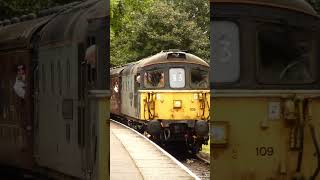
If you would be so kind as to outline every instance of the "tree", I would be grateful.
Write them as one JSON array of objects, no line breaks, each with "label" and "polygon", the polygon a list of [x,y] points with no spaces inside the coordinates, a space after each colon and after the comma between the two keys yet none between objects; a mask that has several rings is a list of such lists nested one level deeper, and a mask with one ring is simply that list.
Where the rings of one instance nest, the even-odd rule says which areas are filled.
[{"label": "tree", "polygon": [[[207,2],[202,1],[202,4],[195,0],[189,0],[187,4],[180,1],[169,1],[153,0],[147,1],[127,0],[121,1],[114,1],[111,6],[112,11],[111,20],[111,47],[110,51],[111,57],[111,64],[115,66],[138,60],[164,50],[171,49],[179,49],[186,50],[204,59],[209,60],[210,49],[209,42],[209,35],[208,31],[209,27],[209,1]],[[193,7],[196,6],[203,8],[207,7],[207,9],[195,11]]]}]

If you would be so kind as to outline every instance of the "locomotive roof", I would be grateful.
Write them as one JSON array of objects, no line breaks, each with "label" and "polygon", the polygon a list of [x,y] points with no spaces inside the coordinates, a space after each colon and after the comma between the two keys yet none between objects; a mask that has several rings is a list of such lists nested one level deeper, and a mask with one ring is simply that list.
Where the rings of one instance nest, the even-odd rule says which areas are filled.
[{"label": "locomotive roof", "polygon": [[[137,64],[139,67],[143,67],[156,64],[166,63],[177,62],[181,62],[188,63],[197,64],[209,67],[208,63],[203,60],[200,58],[192,54],[183,52],[177,52],[169,51],[167,52],[161,52],[157,54],[143,59],[137,62]],[[176,58],[168,58],[168,55],[171,54],[178,54],[184,54],[186,55],[186,59]]]},{"label": "locomotive roof", "polygon": [[304,0],[210,0],[210,2],[215,3],[232,3],[249,4],[258,5],[275,7],[293,10],[308,14],[314,16],[318,16],[317,12],[313,9],[311,5]]},{"label": "locomotive roof", "polygon": [[113,69],[110,70],[110,75],[116,75],[120,73],[121,73],[122,70],[125,69],[125,65],[124,67],[121,67]]},{"label": "locomotive roof", "polygon": [[[172,51],[164,52],[163,51],[159,53],[152,56],[148,57],[136,62],[132,63],[126,65],[124,71],[123,69],[123,74],[134,73],[134,74],[137,73],[138,69],[146,67],[152,65],[162,64],[169,63],[184,63],[195,64],[204,66],[209,67],[209,64],[200,58],[194,55],[189,53]],[[167,56],[172,54],[180,54],[185,55],[185,59],[183,58],[174,58],[176,57],[167,58],[169,57]]]},{"label": "locomotive roof", "polygon": [[42,31],[42,36],[40,44],[44,45],[56,43],[63,43],[69,41],[74,41],[81,42],[85,41],[85,36],[87,33],[88,21],[92,19],[108,16],[109,12],[109,1],[105,0],[89,0],[79,4],[77,4],[71,8],[59,14],[51,21],[48,24]]}]

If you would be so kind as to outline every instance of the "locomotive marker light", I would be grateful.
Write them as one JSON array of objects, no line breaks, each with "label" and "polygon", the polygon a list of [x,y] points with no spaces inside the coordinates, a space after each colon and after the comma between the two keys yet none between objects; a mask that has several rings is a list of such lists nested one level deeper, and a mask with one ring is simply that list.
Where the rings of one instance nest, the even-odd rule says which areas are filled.
[{"label": "locomotive marker light", "polygon": [[174,108],[181,108],[182,106],[182,101],[180,100],[174,100]]},{"label": "locomotive marker light", "polygon": [[214,121],[211,126],[211,136],[212,144],[218,146],[224,146],[228,143],[228,139],[229,127],[227,123],[227,122],[218,121]]}]

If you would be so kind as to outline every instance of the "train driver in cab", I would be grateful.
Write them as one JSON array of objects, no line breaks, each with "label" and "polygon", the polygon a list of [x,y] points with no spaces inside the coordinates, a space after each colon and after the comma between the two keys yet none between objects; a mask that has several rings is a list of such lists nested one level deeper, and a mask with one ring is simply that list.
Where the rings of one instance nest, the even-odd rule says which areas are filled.
[{"label": "train driver in cab", "polygon": [[161,76],[159,82],[157,86],[157,87],[162,88],[160,87],[164,87],[164,74],[162,71]]},{"label": "train driver in cab", "polygon": [[144,83],[147,88],[160,88],[164,87],[165,84],[164,79],[164,73],[162,72],[146,72],[144,75]]}]

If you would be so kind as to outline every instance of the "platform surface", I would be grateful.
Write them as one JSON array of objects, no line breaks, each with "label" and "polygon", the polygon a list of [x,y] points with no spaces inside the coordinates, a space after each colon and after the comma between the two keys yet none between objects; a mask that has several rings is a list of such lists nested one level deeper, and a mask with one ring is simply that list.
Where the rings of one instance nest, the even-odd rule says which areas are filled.
[{"label": "platform surface", "polygon": [[110,176],[110,180],[123,180],[130,179],[143,180],[143,177],[142,177],[140,172],[131,157],[117,137],[111,131],[110,136],[110,148],[110,157],[111,161],[110,172],[111,172]]},{"label": "platform surface", "polygon": [[139,134],[119,124],[110,121],[110,160],[111,158],[110,166],[111,180],[123,179],[124,180],[128,179],[133,180],[137,179],[138,180],[142,179],[149,180],[193,180],[198,178],[185,167],[169,155]]}]

